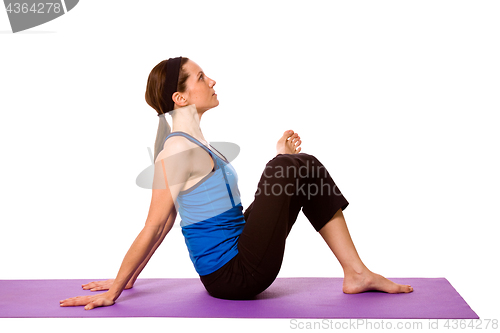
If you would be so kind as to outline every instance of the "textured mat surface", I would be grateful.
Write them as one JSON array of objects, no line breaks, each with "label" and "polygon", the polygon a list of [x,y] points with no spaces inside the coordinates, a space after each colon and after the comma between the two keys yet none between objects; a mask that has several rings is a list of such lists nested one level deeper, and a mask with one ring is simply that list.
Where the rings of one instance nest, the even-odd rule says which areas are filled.
[{"label": "textured mat surface", "polygon": [[479,318],[447,280],[443,278],[391,278],[394,282],[413,285],[414,292],[407,294],[390,294],[379,292],[368,292],[352,295],[342,293],[342,278],[279,278],[265,291],[252,300],[238,301],[224,300],[211,297],[205,290],[199,279],[193,278],[184,279],[174,278],[170,279],[138,279],[133,289],[124,290],[113,306],[97,308],[86,312],[82,307],[59,307],[59,300],[71,297],[101,293],[81,289],[81,284],[99,280],[80,279],[58,280],[0,280],[0,317],[27,318],[60,317],[179,317],[216,318],[300,318],[323,319],[364,318],[402,319],[472,319]]}]

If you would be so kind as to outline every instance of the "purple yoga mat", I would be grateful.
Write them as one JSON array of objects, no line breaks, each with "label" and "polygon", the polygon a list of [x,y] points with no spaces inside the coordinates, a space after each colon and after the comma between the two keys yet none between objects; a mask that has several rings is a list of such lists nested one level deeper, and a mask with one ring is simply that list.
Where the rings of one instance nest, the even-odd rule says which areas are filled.
[{"label": "purple yoga mat", "polygon": [[475,319],[479,318],[445,278],[392,278],[394,282],[413,285],[415,292],[407,294],[390,294],[379,292],[368,292],[351,295],[342,293],[342,278],[279,278],[265,291],[252,300],[236,301],[213,298],[205,290],[200,280],[195,278],[172,278],[170,279],[138,279],[133,289],[124,290],[113,306],[102,307],[87,311],[82,307],[59,307],[59,301],[70,297],[89,295],[99,293],[81,289],[81,284],[96,280],[87,279],[53,280],[0,280],[0,317],[30,318],[53,317],[187,317],[210,318],[295,318],[328,319],[363,318],[396,319]]}]

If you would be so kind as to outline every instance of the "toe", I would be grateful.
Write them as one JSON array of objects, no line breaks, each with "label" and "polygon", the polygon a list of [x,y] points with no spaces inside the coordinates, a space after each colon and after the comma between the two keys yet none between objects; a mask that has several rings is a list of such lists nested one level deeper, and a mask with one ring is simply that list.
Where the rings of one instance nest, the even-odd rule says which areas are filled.
[{"label": "toe", "polygon": [[400,293],[408,293],[413,291],[413,288],[409,285],[400,285]]}]

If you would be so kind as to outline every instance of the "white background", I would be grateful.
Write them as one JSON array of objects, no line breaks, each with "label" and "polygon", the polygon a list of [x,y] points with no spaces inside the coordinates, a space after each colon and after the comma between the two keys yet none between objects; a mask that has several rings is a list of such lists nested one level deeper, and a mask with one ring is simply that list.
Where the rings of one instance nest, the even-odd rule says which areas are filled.
[{"label": "white background", "polygon": [[[135,185],[135,177],[151,163],[147,147],[153,147],[158,121],[157,113],[145,103],[144,96],[148,74],[157,63],[170,57],[186,56],[198,63],[209,77],[215,79],[220,105],[206,113],[201,122],[206,140],[234,142],[242,148],[235,162],[244,207],[249,206],[265,163],[274,156],[275,143],[285,130],[292,129],[301,134],[303,151],[315,155],[324,164],[351,205],[343,212],[361,258],[371,270],[389,277],[446,277],[481,319],[499,319],[498,273],[499,127],[500,49],[500,5],[495,1],[116,1],[82,1],[63,17],[23,32],[12,34],[6,12],[0,9],[0,148],[1,154],[0,279],[101,279],[114,277],[128,248],[144,225],[152,192]],[[3,319],[0,323],[31,331],[45,327],[85,331],[99,324],[124,330],[217,329],[224,331],[290,330],[289,320],[247,320],[152,318],[116,319]],[[342,277],[342,270],[333,254],[301,213],[290,235],[280,277]],[[197,277],[185,245],[177,223],[139,278]]]}]

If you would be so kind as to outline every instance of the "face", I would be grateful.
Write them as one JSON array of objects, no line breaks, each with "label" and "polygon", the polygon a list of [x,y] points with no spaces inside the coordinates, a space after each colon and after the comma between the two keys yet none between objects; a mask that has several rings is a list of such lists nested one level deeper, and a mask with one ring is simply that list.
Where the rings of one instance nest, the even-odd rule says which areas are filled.
[{"label": "face", "polygon": [[219,105],[219,102],[215,93],[214,86],[217,83],[204,74],[203,70],[194,62],[190,60],[184,65],[184,70],[188,72],[189,76],[186,82],[187,90],[183,93],[175,92],[174,97],[175,103],[180,107],[195,104],[198,112],[203,112]]}]

